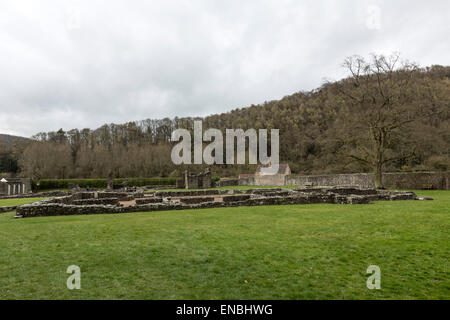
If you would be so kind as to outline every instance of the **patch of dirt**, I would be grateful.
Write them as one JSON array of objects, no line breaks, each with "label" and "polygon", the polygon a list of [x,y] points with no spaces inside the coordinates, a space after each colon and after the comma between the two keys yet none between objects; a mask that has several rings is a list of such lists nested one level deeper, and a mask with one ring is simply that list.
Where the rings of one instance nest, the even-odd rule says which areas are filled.
[{"label": "patch of dirt", "polygon": [[135,206],[136,205],[136,201],[134,200],[130,200],[132,201],[120,201],[119,203],[125,207]]}]

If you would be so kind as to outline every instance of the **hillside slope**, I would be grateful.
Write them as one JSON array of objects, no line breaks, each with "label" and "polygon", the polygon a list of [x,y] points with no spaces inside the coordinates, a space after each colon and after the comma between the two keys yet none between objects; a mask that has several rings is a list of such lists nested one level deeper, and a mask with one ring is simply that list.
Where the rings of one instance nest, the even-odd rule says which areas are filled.
[{"label": "hillside slope", "polygon": [[[35,136],[36,142],[30,145],[23,154],[22,169],[27,176],[52,178],[85,177],[107,177],[111,171],[117,177],[143,177],[177,175],[187,167],[174,165],[170,157],[172,145],[170,139],[172,131],[177,128],[192,130],[194,118],[151,119],[123,124],[109,124],[94,130],[89,129],[40,133]],[[282,99],[201,118],[204,129],[215,128],[224,131],[228,128],[280,129],[280,161],[289,163],[293,172],[307,174],[359,172],[369,172],[370,167],[361,162],[353,161],[341,154],[343,137],[367,137],[367,131],[355,121],[355,113],[351,111],[339,91],[344,88],[352,94],[357,90],[348,78],[338,82],[325,84],[316,90],[309,92],[299,92]],[[389,151],[393,156],[411,151],[414,155],[406,159],[400,159],[386,163],[386,170],[393,171],[416,170],[450,170],[450,67],[435,66],[422,69],[411,78],[411,88],[402,93],[403,104],[401,109],[406,118],[409,113],[420,111],[429,115],[402,127],[390,141]],[[214,173],[223,176],[235,176],[241,172],[252,172],[256,168],[246,165],[217,165],[212,168]],[[356,151],[357,145],[348,145]],[[403,76],[400,72],[397,76],[401,80]],[[200,171],[200,167],[196,166],[193,170]]]},{"label": "hillside slope", "polygon": [[28,140],[28,139],[23,137],[10,135],[6,134],[0,134],[0,143],[7,144],[12,144],[16,142],[22,142]]}]

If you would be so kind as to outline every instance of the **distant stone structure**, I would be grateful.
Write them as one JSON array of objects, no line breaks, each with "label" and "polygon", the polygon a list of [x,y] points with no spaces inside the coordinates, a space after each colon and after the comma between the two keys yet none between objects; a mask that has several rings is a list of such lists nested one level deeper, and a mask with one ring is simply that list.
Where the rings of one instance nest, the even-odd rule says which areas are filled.
[{"label": "distant stone structure", "polygon": [[[441,190],[450,190],[450,171],[445,172],[409,172],[387,173],[383,173],[383,183],[385,188],[392,189],[420,189],[424,190],[428,189]],[[336,186],[340,187],[345,186],[352,186],[364,188],[374,188],[374,181],[373,174],[367,173],[356,173],[352,174],[339,174],[317,175],[308,176],[300,175],[292,175],[286,176],[285,185],[304,186]]]},{"label": "distant stone structure", "polygon": [[291,170],[288,164],[279,164],[279,167],[277,173],[272,175],[264,174],[261,169],[267,166],[258,166],[255,174],[243,174],[239,175],[239,185],[266,186],[285,186],[285,177],[291,174]]},{"label": "distant stone structure", "polygon": [[192,189],[210,188],[214,185],[212,183],[211,172],[209,168],[206,168],[208,169],[204,172],[197,174],[188,173],[190,172],[187,170],[185,171],[182,178],[177,180],[177,188]]},{"label": "distant stone structure", "polygon": [[20,195],[24,194],[31,193],[31,179],[25,178],[3,178],[1,179],[0,180],[0,196],[9,196]]},{"label": "distant stone structure", "polygon": [[[272,176],[268,175],[250,174],[242,174],[239,176],[238,185],[245,186],[289,186],[312,187],[345,187],[374,188],[374,181],[373,174],[369,173],[337,174],[311,175],[283,174],[279,172]],[[383,183],[385,188],[394,189],[421,189],[450,190],[450,171],[445,172],[409,172],[383,173]]]}]

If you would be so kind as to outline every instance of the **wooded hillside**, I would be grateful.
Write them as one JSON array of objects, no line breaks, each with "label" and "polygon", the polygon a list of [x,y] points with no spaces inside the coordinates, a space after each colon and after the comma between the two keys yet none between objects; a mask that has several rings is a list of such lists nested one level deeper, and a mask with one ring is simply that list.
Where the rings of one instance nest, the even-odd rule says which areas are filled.
[{"label": "wooded hillside", "polygon": [[[361,121],[349,107],[349,103],[342,94],[343,90],[357,95],[358,85],[350,78],[332,83],[327,83],[312,92],[298,92],[277,101],[273,101],[203,118],[203,129],[216,128],[225,132],[226,128],[280,129],[280,161],[289,163],[293,173],[309,174],[330,173],[367,172],[372,169],[366,164],[348,156],[343,152],[356,154],[362,150],[358,143],[344,142],[347,137],[357,137],[364,140],[367,134],[357,121]],[[0,152],[0,157],[14,157],[22,175],[36,179],[47,178],[92,178],[107,177],[111,171],[116,178],[131,177],[178,176],[185,167],[175,166],[170,159],[171,147],[170,138],[172,131],[178,128],[193,129],[193,118],[151,119],[123,124],[109,124],[94,130],[88,129],[40,133],[34,137],[34,141],[18,151]],[[409,114],[423,112],[424,117],[407,123],[393,133],[388,150],[393,160],[386,164],[386,171],[450,170],[450,67],[432,66],[407,75],[403,70],[395,71],[395,81],[401,81],[405,77],[411,77],[409,89],[395,93],[401,99],[401,111],[407,119]],[[217,165],[212,168],[213,175],[226,176],[235,176],[241,172],[252,172],[256,167],[247,165],[237,166]],[[3,164],[1,171],[15,170]],[[411,151],[409,157],[394,157]],[[202,169],[195,166],[194,171]]]}]

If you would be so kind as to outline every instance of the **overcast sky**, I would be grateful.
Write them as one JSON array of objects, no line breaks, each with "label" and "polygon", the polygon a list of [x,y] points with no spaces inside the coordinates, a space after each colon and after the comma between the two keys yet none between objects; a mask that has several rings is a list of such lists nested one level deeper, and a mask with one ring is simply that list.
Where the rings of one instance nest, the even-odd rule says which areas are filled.
[{"label": "overcast sky", "polygon": [[144,1],[73,1],[46,1],[0,0],[0,133],[30,136],[42,131],[78,128],[96,128],[105,123],[122,123],[134,120],[180,116],[205,116],[280,98],[298,91],[314,89],[322,84],[324,79],[338,79],[346,75],[340,65],[346,56],[357,54],[401,52],[403,57],[425,66],[435,64],[450,65],[450,0],[413,1],[409,0],[381,1],[302,1],[266,0]]}]

